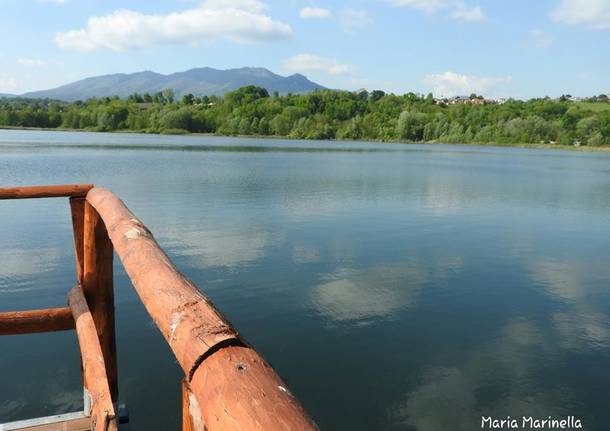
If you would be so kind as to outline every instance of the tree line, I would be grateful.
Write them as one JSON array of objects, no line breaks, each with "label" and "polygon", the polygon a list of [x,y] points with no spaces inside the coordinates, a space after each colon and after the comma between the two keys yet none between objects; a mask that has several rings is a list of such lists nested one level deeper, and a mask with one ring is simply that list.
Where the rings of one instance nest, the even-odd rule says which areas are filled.
[{"label": "tree line", "polygon": [[547,98],[524,101],[510,100],[504,103],[474,103],[446,104],[434,99],[431,94],[424,96],[409,93],[402,95],[387,94],[381,90],[353,92],[326,90],[305,94],[271,95],[262,87],[246,86],[222,96],[196,97],[190,94],[177,99],[171,89],[153,94],[134,94],[125,99],[115,97],[97,98],[69,103],[51,100],[12,98],[0,99],[0,126],[73,129],[96,131],[130,131],[173,134],[190,133],[212,133],[220,135],[254,135],[309,139],[341,139],[420,142],[519,144],[523,143],[601,146],[610,144],[610,104],[605,96],[591,98],[586,104],[564,98],[553,100]]}]

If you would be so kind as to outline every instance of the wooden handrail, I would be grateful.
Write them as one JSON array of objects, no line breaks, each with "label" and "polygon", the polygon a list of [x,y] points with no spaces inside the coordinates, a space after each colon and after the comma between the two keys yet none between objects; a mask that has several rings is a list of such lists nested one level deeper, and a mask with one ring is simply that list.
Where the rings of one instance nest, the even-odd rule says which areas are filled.
[{"label": "wooden handrail", "polygon": [[61,331],[74,329],[75,326],[71,311],[69,307],[62,307],[60,308],[51,308],[39,310],[31,310],[4,312],[0,312],[0,336],[5,335],[27,334],[45,332]]},{"label": "wooden handrail", "polygon": [[117,431],[116,418],[106,371],[106,367],[93,318],[80,285],[71,289],[68,295],[68,301],[75,321],[76,331],[80,347],[83,372],[86,387],[91,399],[91,421],[92,431]]},{"label": "wooden handrail", "polygon": [[0,188],[0,200],[13,199],[47,198],[58,197],[66,197],[85,196],[89,190],[93,188],[93,184],[74,184],[70,185],[59,185],[37,186],[18,187],[8,188]]},{"label": "wooden handrail", "polygon": [[132,214],[121,200],[108,190],[94,187],[87,195],[86,200],[97,211],[107,227],[109,235],[116,252],[148,312],[169,344],[184,372],[200,408],[205,428],[210,431],[231,429],[254,430],[313,430],[317,427],[269,364],[241,338],[231,324],[197,288],[193,283],[179,272],[154,239],[150,231]]},{"label": "wooden handrail", "polygon": [[181,366],[190,378],[201,357],[213,347],[222,342],[239,339],[238,334],[226,319],[194,285],[194,284],[179,272],[154,239],[150,231],[133,215],[119,198],[109,191],[101,188],[94,188],[87,194],[87,201],[100,215],[107,227],[108,233],[116,252],[144,305],[174,352]]},{"label": "wooden handrail", "polygon": [[69,308],[0,313],[0,334],[40,332],[75,328],[80,346],[84,385],[91,398],[91,426],[93,431],[115,431],[117,427],[113,403],[118,400],[116,353],[114,329],[114,305],[112,265],[113,251],[117,254],[145,307],[170,346],[185,374],[183,382],[183,431],[214,431],[236,429],[244,431],[318,430],[315,424],[270,365],[253,349],[208,298],[202,294],[190,280],[181,274],[159,246],[146,226],[133,215],[121,200],[108,190],[82,185],[0,188],[0,199],[16,199],[70,196],[76,261],[77,286],[70,291],[68,297]]}]

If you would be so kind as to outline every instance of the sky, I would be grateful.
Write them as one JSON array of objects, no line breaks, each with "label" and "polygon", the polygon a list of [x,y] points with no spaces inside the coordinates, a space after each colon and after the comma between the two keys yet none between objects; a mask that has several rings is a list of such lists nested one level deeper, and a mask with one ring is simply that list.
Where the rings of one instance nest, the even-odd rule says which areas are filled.
[{"label": "sky", "polygon": [[400,94],[410,91],[438,96],[450,96],[475,93],[491,97],[531,98],[567,94],[587,96],[610,92],[610,0],[353,0],[349,1],[295,0],[0,0],[0,93],[17,94],[54,87],[87,77],[118,72],[127,73],[145,70],[168,73],[206,66],[223,69],[250,66],[263,67],[282,75],[301,73],[326,87],[349,90],[379,89]]}]

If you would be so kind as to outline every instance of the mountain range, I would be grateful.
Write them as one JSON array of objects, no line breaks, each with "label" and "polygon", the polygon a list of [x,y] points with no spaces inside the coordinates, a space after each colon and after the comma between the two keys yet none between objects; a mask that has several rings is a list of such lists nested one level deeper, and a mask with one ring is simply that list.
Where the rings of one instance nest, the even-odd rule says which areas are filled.
[{"label": "mountain range", "polygon": [[324,87],[311,81],[301,74],[295,74],[288,76],[282,76],[263,68],[246,67],[234,69],[221,70],[207,67],[203,67],[166,75],[148,71],[127,74],[121,73],[91,77],[48,90],[29,92],[19,96],[31,98],[45,98],[69,101],[84,100],[94,97],[118,96],[124,98],[134,93],[148,93],[152,94],[170,88],[174,90],[176,97],[191,93],[196,96],[209,95],[221,95],[247,85],[255,85],[266,88],[269,93],[277,92],[281,94],[310,92]]}]

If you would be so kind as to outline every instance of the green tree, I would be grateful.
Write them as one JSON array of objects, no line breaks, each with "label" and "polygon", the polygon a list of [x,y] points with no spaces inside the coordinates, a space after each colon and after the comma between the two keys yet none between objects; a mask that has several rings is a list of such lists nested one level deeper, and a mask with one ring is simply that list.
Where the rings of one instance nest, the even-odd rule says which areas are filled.
[{"label": "green tree", "polygon": [[189,93],[182,96],[181,100],[181,104],[186,105],[191,105],[193,104],[195,99],[194,95]]}]

